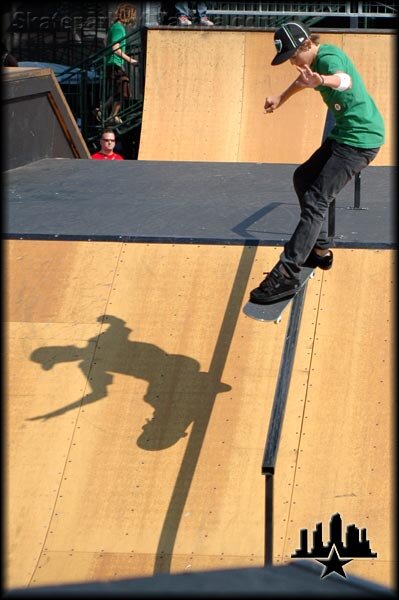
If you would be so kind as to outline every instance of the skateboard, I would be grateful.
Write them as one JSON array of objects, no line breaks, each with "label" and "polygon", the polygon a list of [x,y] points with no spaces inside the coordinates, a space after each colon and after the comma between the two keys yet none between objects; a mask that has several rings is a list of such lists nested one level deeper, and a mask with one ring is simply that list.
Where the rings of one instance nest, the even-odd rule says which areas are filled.
[{"label": "skateboard", "polygon": [[314,276],[314,269],[306,267],[303,267],[300,276],[300,285],[294,295],[266,304],[257,304],[249,301],[244,305],[243,310],[244,314],[256,320],[266,322],[273,321],[278,324],[282,318],[282,314],[285,309],[291,302],[299,291],[299,290],[303,288],[308,280]]}]

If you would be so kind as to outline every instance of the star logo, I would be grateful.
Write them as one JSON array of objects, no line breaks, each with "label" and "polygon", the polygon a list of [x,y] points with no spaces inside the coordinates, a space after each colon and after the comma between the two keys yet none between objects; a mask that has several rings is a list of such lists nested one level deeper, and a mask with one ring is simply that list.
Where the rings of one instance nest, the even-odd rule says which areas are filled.
[{"label": "star logo", "polygon": [[352,559],[347,559],[345,560],[341,559],[337,550],[335,544],[333,544],[327,559],[315,559],[319,562],[324,565],[324,569],[321,575],[321,579],[329,575],[334,572],[343,577],[346,578],[346,575],[343,568],[344,565],[352,561]]},{"label": "star logo", "polygon": [[328,543],[323,542],[322,522],[317,523],[312,535],[313,545],[309,548],[308,529],[300,529],[300,547],[290,556],[293,558],[299,558],[304,559],[311,558],[325,566],[321,576],[321,580],[334,572],[346,579],[346,575],[343,568],[346,564],[350,562],[355,558],[373,558],[377,557],[377,553],[372,551],[370,547],[370,541],[367,537],[367,532],[365,528],[360,529],[354,524],[347,525],[346,532],[343,531],[343,525],[340,513],[335,513],[330,520],[330,535]]}]

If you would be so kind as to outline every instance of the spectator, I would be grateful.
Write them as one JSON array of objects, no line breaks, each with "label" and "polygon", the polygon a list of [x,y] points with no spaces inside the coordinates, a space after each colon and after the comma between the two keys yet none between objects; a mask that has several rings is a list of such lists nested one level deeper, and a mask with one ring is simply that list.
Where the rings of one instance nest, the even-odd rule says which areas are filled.
[{"label": "spectator", "polygon": [[124,68],[125,62],[129,64],[137,65],[138,61],[126,54],[126,26],[136,22],[136,7],[130,4],[125,3],[118,5],[115,14],[115,19],[108,31],[107,36],[107,46],[112,45],[112,53],[107,57],[106,66],[106,76],[109,87],[109,96],[107,100],[101,108],[96,108],[95,113],[97,120],[101,121],[112,105],[110,116],[106,120],[107,124],[117,125],[122,123],[122,118],[118,116],[124,102],[128,101],[131,96],[129,77]]},{"label": "spectator", "polygon": [[[178,19],[178,23],[183,26],[188,26],[192,24],[190,17],[189,2],[176,2],[175,6]],[[212,26],[215,24],[207,17],[207,5],[203,2],[194,2],[195,8],[196,18],[200,25]]]},{"label": "spectator", "polygon": [[103,130],[101,135],[100,142],[101,150],[93,154],[91,158],[97,160],[124,160],[122,156],[114,152],[115,144],[116,143],[114,130],[111,128],[107,128]]},{"label": "spectator", "polygon": [[7,47],[5,43],[3,41],[1,44],[1,66],[6,67],[18,67],[18,62],[16,58],[9,52]]}]

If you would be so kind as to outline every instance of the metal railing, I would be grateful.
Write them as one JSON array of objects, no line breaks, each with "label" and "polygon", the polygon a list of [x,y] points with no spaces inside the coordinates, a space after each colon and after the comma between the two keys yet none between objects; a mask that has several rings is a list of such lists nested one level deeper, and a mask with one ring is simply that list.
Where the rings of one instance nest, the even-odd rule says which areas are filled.
[{"label": "metal railing", "polygon": [[352,16],[389,17],[393,17],[397,15],[397,7],[393,4],[388,4],[380,2],[356,2],[347,1],[331,3],[327,2],[307,3],[253,2],[255,3],[243,2],[229,2],[225,3],[217,2],[207,2],[207,10],[208,14],[217,15],[238,15],[261,16],[277,15],[318,16],[323,17],[331,15]]},{"label": "metal railing", "polygon": [[138,60],[138,66],[126,64],[124,68],[128,75],[131,92],[131,97],[122,103],[122,108],[118,114],[122,123],[116,124],[109,120],[109,111],[96,111],[96,109],[104,106],[111,93],[111,85],[109,73],[107,75],[107,59],[112,52],[112,45],[107,46],[77,65],[69,68],[58,74],[58,80],[74,116],[88,145],[98,138],[99,132],[105,127],[110,126],[120,135],[139,127],[141,123],[144,91],[143,70],[142,66],[143,62],[141,36],[141,30],[137,29],[128,34],[122,41],[126,41],[126,53]]},{"label": "metal railing", "polygon": [[4,14],[4,30],[7,40],[7,45],[19,61],[31,61],[46,62],[67,65],[74,65],[88,57],[103,47],[109,25],[109,11],[108,2],[85,0],[64,0],[56,2],[51,2],[44,0],[40,3],[24,0],[17,2],[9,2]]},{"label": "metal railing", "polygon": [[376,20],[383,18],[394,19],[398,13],[395,5],[378,2],[353,2],[349,1],[330,3],[326,2],[298,3],[286,2],[282,3],[276,2],[214,2],[207,2],[208,14],[217,25],[225,26],[266,27],[277,27],[286,22],[287,18],[299,18],[310,26],[314,25],[329,17],[338,18],[341,22],[345,18],[350,20],[351,26],[358,26],[360,18],[363,25],[367,27],[368,18]]},{"label": "metal railing", "polygon": [[225,2],[222,9],[219,2],[207,2],[207,12],[211,14],[218,14],[229,15],[233,14],[240,15],[260,16],[275,15],[301,15],[324,16],[331,13],[349,15],[351,14],[351,2],[345,2],[327,3],[327,2],[295,4],[291,3],[263,3],[231,2],[227,3],[228,9]]},{"label": "metal railing", "polygon": [[384,2],[364,2],[359,0],[357,4],[358,4],[358,11],[359,16],[384,17],[393,17],[397,15],[397,7],[393,4],[388,4]]}]

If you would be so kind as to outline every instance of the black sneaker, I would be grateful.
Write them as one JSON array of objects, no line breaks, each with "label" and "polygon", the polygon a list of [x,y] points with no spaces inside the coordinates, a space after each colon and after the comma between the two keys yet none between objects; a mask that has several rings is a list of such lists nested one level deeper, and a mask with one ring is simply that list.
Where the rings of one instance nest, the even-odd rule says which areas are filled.
[{"label": "black sneaker", "polygon": [[279,265],[276,265],[263,281],[260,283],[259,287],[250,292],[250,301],[259,304],[263,304],[272,303],[281,299],[294,296],[300,287],[300,282],[297,278],[285,276],[280,270]]},{"label": "black sneaker", "polygon": [[315,268],[317,267],[323,270],[327,270],[331,269],[333,262],[333,254],[330,249],[328,254],[324,256],[319,256],[313,249],[305,262],[302,266],[306,267]]}]

